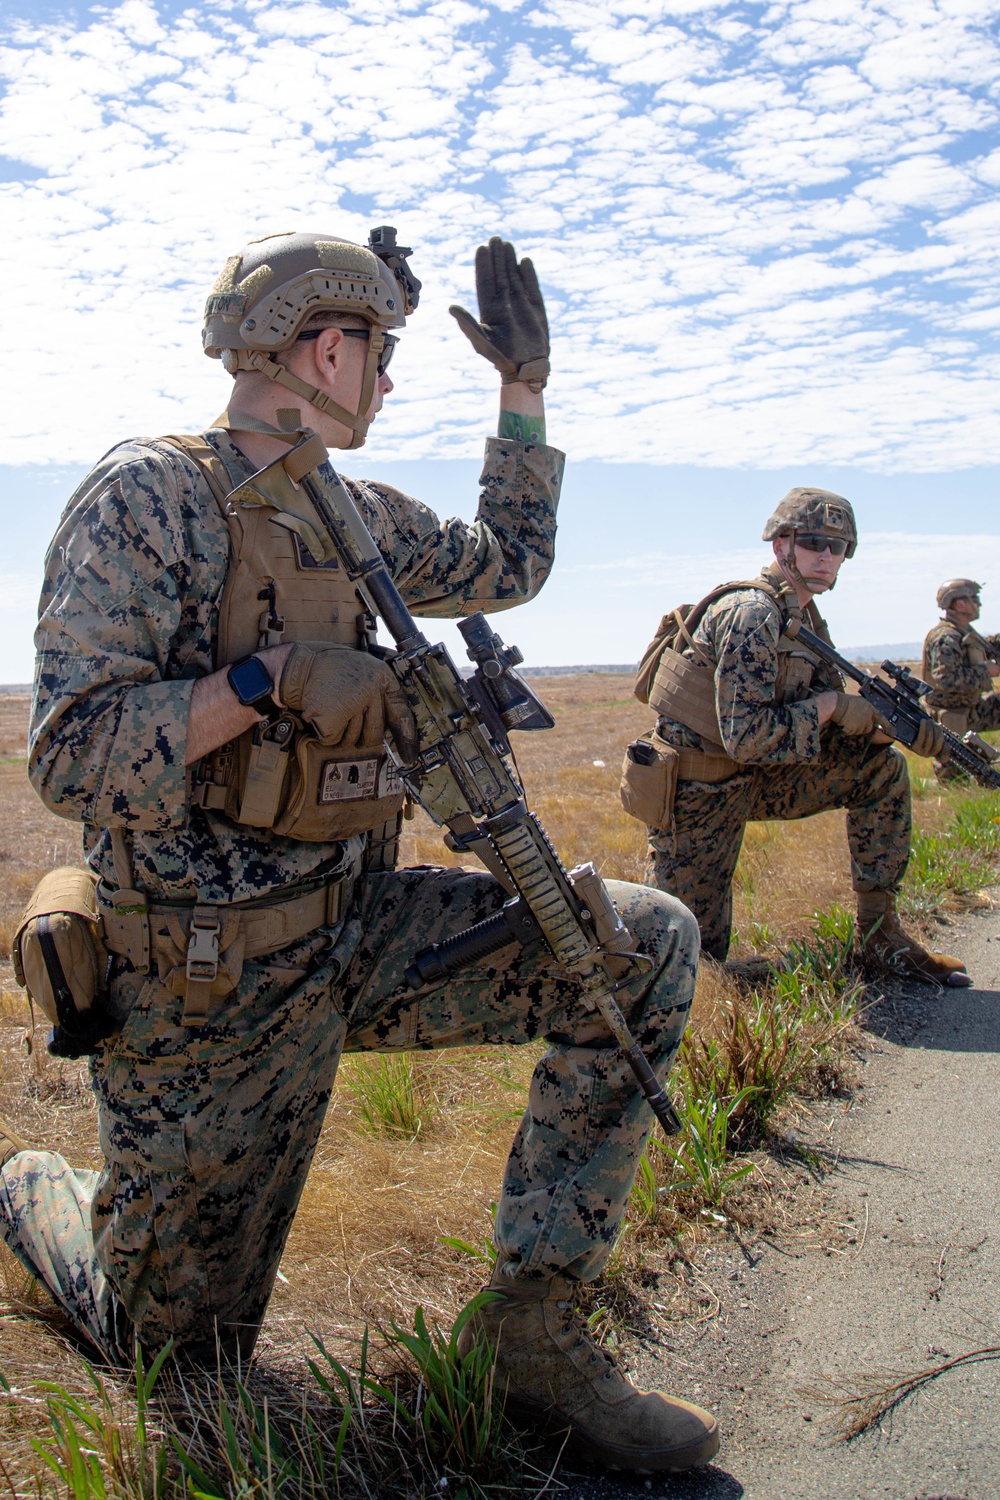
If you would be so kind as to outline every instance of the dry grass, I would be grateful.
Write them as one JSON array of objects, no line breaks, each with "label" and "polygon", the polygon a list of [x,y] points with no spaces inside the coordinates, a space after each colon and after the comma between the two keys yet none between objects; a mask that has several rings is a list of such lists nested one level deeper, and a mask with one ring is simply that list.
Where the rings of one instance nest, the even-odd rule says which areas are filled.
[{"label": "dry grass", "polygon": [[1000,1360],[1000,1346],[983,1346],[931,1365],[901,1373],[867,1371],[838,1381],[827,1379],[823,1383],[802,1389],[801,1393],[829,1409],[829,1426],[841,1441],[849,1442],[875,1429],[911,1396],[948,1372],[978,1363]]},{"label": "dry grass", "polygon": [[[445,1327],[485,1277],[484,1264],[441,1243],[453,1235],[480,1246],[489,1235],[490,1210],[539,1047],[420,1053],[413,1061],[422,1128],[411,1136],[373,1134],[362,1118],[358,1092],[348,1086],[363,1062],[345,1058],[309,1182],[287,1247],[260,1346],[264,1369],[300,1370],[307,1329],[352,1363],[365,1324],[409,1323],[418,1304]],[[568,865],[592,858],[607,877],[640,879],[645,857],[643,830],[620,810],[617,793],[624,743],[648,727],[649,713],[631,697],[629,679],[597,674],[535,683],[557,718],[554,732],[518,737],[516,751],[529,796]],[[833,813],[795,824],[750,827],[735,898],[739,948],[747,952],[808,934],[813,913],[850,898],[843,814]],[[54,1061],[39,1042],[30,1056],[23,1045],[28,1013],[6,964],[0,971],[0,1109],[27,1138],[65,1153],[76,1165],[98,1165],[95,1112],[82,1065]],[[43,870],[78,859],[78,829],[44,811],[26,783],[23,758],[0,759],[4,828],[0,840],[0,940],[6,942],[25,897]],[[7,1252],[0,1247],[0,1370],[10,1385],[28,1392],[41,1377],[86,1389],[79,1358],[65,1342],[65,1326]],[[611,1334],[656,1315],[636,1299],[633,1272],[672,1271],[662,1315],[708,1315],[712,1307],[693,1266],[668,1232],[633,1212],[600,1303]],[[803,1191],[803,1176],[774,1167],[741,1184],[737,1200],[769,1231],[815,1237],[816,1206]],[[691,1033],[716,1038],[737,992],[719,969],[705,965],[699,979]],[[24,1437],[46,1426],[42,1406],[0,1400],[0,1433],[30,1467]],[[456,863],[422,813],[405,831],[404,863]],[[28,706],[26,699],[0,699],[0,754],[23,752]],[[955,803],[920,782],[916,810],[922,827],[943,828]]]}]

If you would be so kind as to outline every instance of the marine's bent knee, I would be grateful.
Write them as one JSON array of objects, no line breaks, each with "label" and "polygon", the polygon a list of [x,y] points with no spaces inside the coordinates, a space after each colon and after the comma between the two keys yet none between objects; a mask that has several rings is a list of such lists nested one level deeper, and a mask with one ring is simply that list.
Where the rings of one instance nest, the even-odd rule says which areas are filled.
[{"label": "marine's bent knee", "polygon": [[639,950],[654,961],[656,973],[668,973],[678,982],[689,981],[692,991],[697,968],[700,946],[700,934],[698,924],[692,912],[673,895],[646,887],[618,881],[608,881],[608,887],[614,901]]},{"label": "marine's bent knee", "polygon": [[871,779],[884,788],[884,793],[890,795],[909,790],[909,774],[907,761],[901,751],[894,745],[884,747],[884,753],[871,763]]}]

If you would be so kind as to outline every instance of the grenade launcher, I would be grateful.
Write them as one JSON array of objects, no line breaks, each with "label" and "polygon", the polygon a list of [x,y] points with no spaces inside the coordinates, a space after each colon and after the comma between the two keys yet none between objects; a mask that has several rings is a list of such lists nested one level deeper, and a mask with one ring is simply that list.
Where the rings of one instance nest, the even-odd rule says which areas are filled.
[{"label": "grenade launcher", "polygon": [[[882,663],[882,670],[893,681],[887,682],[864,671],[845,658],[813,632],[792,620],[785,631],[813,653],[835,667],[858,685],[860,694],[879,714],[884,730],[905,746],[913,745],[923,723],[935,721],[919,700],[933,689],[907,669],[887,660]],[[960,739],[945,728],[943,758],[987,787],[1000,788],[1000,774],[993,763],[1000,758],[1000,753],[971,731]]]},{"label": "grenade launcher", "polygon": [[331,465],[319,436],[301,431],[299,439],[285,456],[258,472],[240,488],[283,510],[302,511],[303,495],[335,547],[342,566],[397,644],[385,658],[401,685],[416,719],[418,752],[412,763],[399,767],[404,786],[438,826],[448,828],[444,839],[451,851],[475,854],[509,894],[499,913],[415,955],[405,980],[414,991],[434,985],[509,944],[543,940],[559,965],[575,974],[585,999],[597,1009],[625,1055],[656,1118],[667,1133],[678,1133],[682,1122],[629,1029],[615,993],[652,968],[651,960],[635,952],[633,941],[593,864],[566,871],[537,817],[527,809],[523,789],[510,764],[509,730],[552,727],[554,720],[514,668],[522,659],[516,648],[506,648],[480,612],[458,623],[476,672],[465,681],[443,644],[432,645],[416,626],[355,503]]}]

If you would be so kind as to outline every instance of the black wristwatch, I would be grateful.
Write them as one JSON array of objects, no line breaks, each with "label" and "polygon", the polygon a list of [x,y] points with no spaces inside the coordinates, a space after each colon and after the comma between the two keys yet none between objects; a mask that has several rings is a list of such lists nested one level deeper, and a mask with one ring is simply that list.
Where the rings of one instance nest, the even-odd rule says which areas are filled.
[{"label": "black wristwatch", "polygon": [[279,715],[282,711],[272,695],[275,685],[274,679],[265,664],[255,655],[249,655],[229,667],[227,675],[229,683],[242,705],[253,708],[257,712],[264,715]]}]

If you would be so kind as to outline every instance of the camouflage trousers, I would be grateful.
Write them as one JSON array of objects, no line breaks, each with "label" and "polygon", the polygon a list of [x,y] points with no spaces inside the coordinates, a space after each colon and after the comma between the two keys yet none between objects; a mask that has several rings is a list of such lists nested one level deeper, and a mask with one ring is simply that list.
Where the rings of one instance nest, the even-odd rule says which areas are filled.
[{"label": "camouflage trousers", "polygon": [[[55,1153],[20,1152],[0,1171],[0,1228],[8,1245],[109,1359],[130,1359],[132,1332],[152,1351],[172,1337],[187,1360],[215,1363],[217,1335],[225,1356],[247,1358],[253,1347],[318,1139],[341,1053],[547,1041],[505,1169],[495,1228],[496,1244],[532,1279],[563,1273],[584,1280],[597,1276],[615,1239],[652,1118],[622,1057],[595,1011],[583,1009],[575,981],[556,970],[541,944],[509,950],[426,994],[412,996],[402,979],[414,952],[496,912],[505,896],[491,876],[465,871],[421,868],[366,876],[345,923],[245,966],[237,991],[215,1003],[205,1024],[187,1028],[179,1022],[183,1003],[157,981],[128,973],[112,982],[122,1030],[92,1064],[105,1166],[100,1172],[74,1171]],[[687,1023],[698,959],[698,927],[679,902],[642,887],[611,882],[612,894],[652,970],[619,997],[659,1077],[665,1077]]]},{"label": "camouflage trousers", "polygon": [[[985,696],[966,710],[950,711],[938,711],[936,718],[960,738],[968,729],[981,733],[1000,729],[1000,694],[993,693]],[[947,762],[934,760],[934,771],[936,779],[941,783],[970,781],[966,774]]]},{"label": "camouflage trousers", "polygon": [[794,820],[832,809],[846,808],[852,882],[855,891],[897,890],[909,859],[911,826],[910,790],[905,758],[889,746],[873,745],[832,732],[824,738],[820,760],[808,764],[753,767],[717,785],[684,780],[678,784],[674,812],[675,830],[649,829],[649,883],[675,896],[693,911],[700,927],[703,952],[721,962],[728,956],[732,922],[732,884],[747,821]]}]

